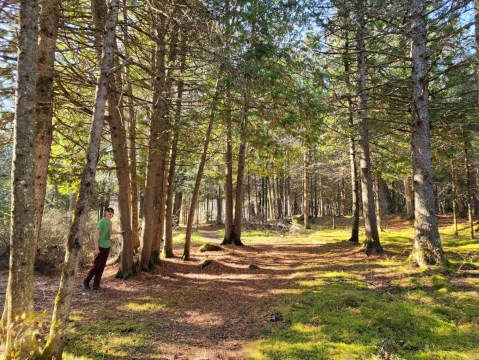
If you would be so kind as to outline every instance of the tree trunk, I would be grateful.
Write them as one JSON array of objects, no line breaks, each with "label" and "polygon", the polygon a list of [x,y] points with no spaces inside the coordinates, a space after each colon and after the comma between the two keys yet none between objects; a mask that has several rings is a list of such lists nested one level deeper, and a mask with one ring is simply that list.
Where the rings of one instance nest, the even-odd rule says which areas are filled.
[{"label": "tree trunk", "polygon": [[323,217],[324,215],[324,206],[323,187],[323,179],[320,174],[319,179],[319,216]]},{"label": "tree trunk", "polygon": [[309,149],[307,149],[303,156],[303,205],[304,227],[306,229],[311,229],[310,222],[310,205],[309,207],[310,192],[309,179],[310,181],[309,168]]},{"label": "tree trunk", "polygon": [[[121,84],[118,80],[118,75],[111,72],[108,76],[109,87],[107,93],[109,119],[109,125],[114,159],[116,166],[116,172],[118,184],[118,204],[120,215],[120,219],[121,229],[124,231],[120,264],[116,277],[126,279],[134,274],[132,233],[131,229],[130,204],[130,186],[128,156],[125,125],[122,123],[123,115],[121,111],[119,95],[121,92]],[[97,35],[98,33],[101,38],[102,31],[105,27],[106,18],[102,14],[107,12],[107,5],[105,0],[92,0],[96,4],[91,7],[98,10],[92,13]],[[118,58],[114,54],[114,65],[118,65]],[[101,50],[97,52],[101,60]]]},{"label": "tree trunk", "polygon": [[[14,136],[11,184],[12,191],[11,208],[10,263],[4,316],[6,325],[6,339],[4,355],[5,359],[27,358],[31,351],[35,353],[37,349],[34,329],[27,319],[31,319],[30,315],[33,311],[33,275],[35,252],[35,217],[30,215],[35,206],[35,169],[35,133],[36,87],[38,39],[38,1],[26,0],[20,2],[19,19],[17,77]],[[15,339],[18,333],[23,339]]]},{"label": "tree trunk", "polygon": [[182,102],[184,87],[184,83],[183,78],[186,67],[186,35],[182,34],[180,48],[180,66],[179,68],[180,72],[177,87],[177,97],[175,111],[175,121],[173,129],[173,134],[170,159],[166,207],[165,230],[165,242],[163,251],[165,258],[170,258],[174,256],[173,251],[173,229],[174,221],[173,217],[174,213],[174,182],[176,170],[176,163],[179,132],[179,128],[181,120],[182,110]]},{"label": "tree trunk", "polygon": [[427,58],[427,27],[424,15],[425,7],[425,0],[412,0],[410,10],[412,22],[411,34],[412,46],[412,82],[413,86],[411,107],[413,124],[412,129],[413,172],[415,201],[415,234],[411,258],[420,266],[425,267],[432,264],[446,264],[436,221],[434,192],[433,185],[433,175],[431,163],[430,128],[428,99],[429,97],[427,73],[428,69]]},{"label": "tree trunk", "polygon": [[232,237],[233,229],[233,176],[232,139],[231,105],[229,99],[230,95],[229,86],[226,91],[226,106],[227,106],[225,119],[226,135],[226,143],[225,162],[226,168],[225,197],[225,235],[222,244],[229,244]]},{"label": "tree trunk", "polygon": [[466,139],[464,143],[465,159],[466,180],[467,192],[467,200],[468,218],[470,234],[470,238],[473,239],[475,238],[474,231],[473,208],[474,190],[475,184],[475,180],[473,168],[473,158],[472,153],[471,142],[468,136],[470,134],[465,134]]},{"label": "tree trunk", "polygon": [[208,147],[210,142],[214,119],[214,117],[219,100],[220,86],[220,79],[218,79],[215,86],[215,93],[213,97],[208,124],[203,145],[203,151],[201,157],[195,182],[191,203],[188,218],[185,239],[183,258],[185,261],[190,260],[190,253],[192,232],[196,206],[198,202],[200,186],[207,155]]},{"label": "tree trunk", "polygon": [[412,178],[408,177],[404,179],[405,196],[406,202],[406,209],[407,219],[409,220],[413,220],[414,218],[414,196]]},{"label": "tree trunk", "polygon": [[457,236],[458,234],[458,223],[457,202],[457,188],[458,182],[456,169],[454,165],[451,166],[452,182],[452,197],[453,217],[453,221],[454,235]]},{"label": "tree trunk", "polygon": [[358,124],[360,156],[360,164],[361,184],[363,208],[363,213],[365,224],[365,230],[366,240],[364,244],[365,250],[367,254],[374,253],[382,253],[384,252],[380,243],[376,219],[372,179],[371,174],[371,165],[369,143],[369,134],[367,114],[367,102],[368,98],[366,84],[366,67],[365,32],[364,0],[359,0],[357,9],[358,13],[357,41],[358,51],[358,59],[357,57],[359,75]]},{"label": "tree trunk", "polygon": [[[125,64],[125,78],[127,90],[127,100],[128,118],[129,124],[128,128],[129,158],[130,195],[131,216],[131,222],[132,242],[134,251],[137,252],[140,246],[139,233],[139,207],[137,175],[136,146],[136,115],[134,107],[132,83],[130,81],[130,64]],[[125,57],[129,59],[128,22],[125,20],[124,27],[124,37],[123,39],[125,51]],[[127,0],[123,0],[124,12],[124,19],[128,19],[128,13]]]},{"label": "tree trunk", "polygon": [[381,183],[381,179],[379,174],[376,174],[375,179],[375,186],[376,194],[375,199],[376,203],[377,215],[377,220],[378,228],[382,231],[384,231],[382,227],[382,212],[383,214],[382,207],[382,201],[383,201],[381,192],[380,188],[381,186],[380,181]]},{"label": "tree trunk", "polygon": [[179,227],[181,210],[182,208],[183,192],[176,192],[175,195],[174,206],[173,210],[174,218],[174,225]]},{"label": "tree trunk", "polygon": [[89,143],[87,151],[87,163],[84,168],[74,217],[69,233],[64,265],[59,290],[56,297],[48,340],[42,358],[49,359],[54,358],[61,359],[62,354],[66,339],[68,322],[73,289],[76,279],[77,263],[83,240],[90,202],[99,155],[99,148],[103,124],[108,85],[108,75],[113,65],[115,37],[115,29],[118,17],[119,0],[112,0],[106,23],[100,73],[97,88]]},{"label": "tree trunk", "polygon": [[244,192],[244,173],[245,169],[246,149],[245,137],[246,135],[246,124],[248,120],[248,115],[247,102],[245,98],[245,102],[243,112],[243,116],[241,128],[241,142],[239,147],[238,162],[237,174],[236,189],[236,197],[234,219],[233,231],[232,236],[232,244],[240,246],[244,246],[241,240],[242,224],[243,214]]},{"label": "tree trunk", "polygon": [[150,126],[150,132],[148,150],[148,158],[146,180],[145,193],[144,214],[142,222],[140,257],[140,266],[143,271],[150,271],[154,265],[152,261],[152,251],[157,239],[158,227],[158,222],[160,215],[162,183],[165,174],[164,167],[164,159],[166,152],[166,132],[165,116],[167,109],[165,94],[166,85],[165,80],[166,75],[165,64],[165,58],[166,14],[162,12],[152,20],[157,22],[156,29],[157,31],[154,68],[152,118]]},{"label": "tree trunk", "polygon": [[53,118],[54,80],[55,76],[54,69],[56,46],[60,14],[60,0],[45,0],[41,2],[39,38],[38,49],[38,62],[36,90],[36,118],[35,161],[35,225],[34,246],[39,243],[41,230],[41,224],[43,215],[47,183],[47,173],[53,136],[52,116]]},{"label": "tree trunk", "polygon": [[218,185],[217,204],[216,209],[217,207],[216,217],[216,221],[217,225],[221,225],[223,224],[222,219],[223,215],[222,214],[222,207],[223,209],[222,203],[223,205],[222,196],[222,186],[220,185]]}]

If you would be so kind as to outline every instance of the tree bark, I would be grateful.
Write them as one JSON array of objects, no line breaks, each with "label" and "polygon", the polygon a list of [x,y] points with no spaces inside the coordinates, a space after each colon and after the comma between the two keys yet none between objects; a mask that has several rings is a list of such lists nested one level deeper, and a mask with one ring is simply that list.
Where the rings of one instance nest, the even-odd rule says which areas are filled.
[{"label": "tree bark", "polygon": [[230,95],[229,86],[226,90],[226,114],[225,119],[226,135],[225,168],[226,172],[225,193],[225,235],[222,244],[231,244],[230,240],[232,236],[233,230],[233,169],[232,146],[232,133],[231,104],[229,100]]},{"label": "tree bark", "polygon": [[376,174],[375,179],[376,196],[375,197],[377,213],[377,220],[378,228],[382,231],[384,231],[382,227],[382,216],[383,212],[382,207],[382,202],[383,200],[381,192],[381,178],[379,174]]},{"label": "tree bark", "polygon": [[245,137],[246,135],[246,126],[248,114],[247,103],[245,98],[244,111],[241,128],[241,142],[239,147],[238,158],[237,178],[236,185],[236,197],[234,217],[233,231],[232,236],[232,244],[240,246],[244,246],[241,240],[242,226],[243,213],[244,193],[244,173],[245,169],[246,149]]},{"label": "tree bark", "polygon": [[465,163],[466,176],[467,194],[467,199],[468,219],[470,234],[470,238],[473,239],[475,238],[474,229],[473,210],[474,212],[473,205],[475,181],[473,166],[473,158],[472,153],[471,142],[468,136],[469,136],[468,132],[465,136],[466,140],[464,141]]},{"label": "tree bark", "polygon": [[369,133],[367,115],[368,98],[366,84],[366,66],[365,31],[365,20],[364,11],[365,5],[364,0],[359,0],[357,8],[358,23],[357,26],[358,65],[359,77],[358,82],[359,88],[358,111],[358,125],[360,156],[361,192],[362,193],[363,213],[365,224],[365,231],[366,239],[364,245],[367,254],[374,253],[382,253],[384,252],[380,243],[375,211],[376,212],[374,200],[373,187],[371,173],[371,165],[369,143]]},{"label": "tree bark", "polygon": [[178,190],[175,194],[174,206],[173,210],[174,218],[174,225],[177,226],[179,225],[180,221],[180,217],[181,213],[183,196],[183,192],[179,191]]},{"label": "tree bark", "polygon": [[428,69],[427,58],[427,27],[424,14],[425,8],[425,0],[412,0],[410,11],[412,22],[411,34],[412,48],[411,52],[413,69],[411,78],[413,86],[412,97],[412,145],[414,192],[415,196],[415,234],[411,256],[413,261],[423,267],[434,264],[446,264],[437,225],[435,210],[435,202],[433,184],[433,175],[431,161],[429,106],[428,101],[429,97],[427,73]]},{"label": "tree bark", "polygon": [[374,200],[372,179],[371,174],[371,165],[369,145],[369,133],[367,116],[366,69],[365,57],[364,30],[365,23],[364,16],[361,9],[359,14],[358,35],[358,58],[359,80],[359,101],[358,108],[359,116],[358,121],[360,157],[361,189],[363,208],[363,214],[365,222],[365,231],[366,235],[365,248],[367,253],[382,253],[383,251],[379,240],[379,236],[376,219],[376,212]]},{"label": "tree bark", "polygon": [[[27,322],[33,310],[33,276],[35,252],[35,217],[30,215],[35,206],[35,142],[36,98],[38,35],[38,2],[31,0],[20,0],[19,19],[17,77],[13,152],[11,184],[12,193],[11,207],[10,260],[4,318],[6,318],[6,339],[4,355],[5,359],[27,358],[32,350],[35,354],[38,349],[32,325]],[[16,341],[17,334],[23,337],[22,341]]]},{"label": "tree bark", "polygon": [[48,359],[54,358],[61,359],[67,335],[68,318],[70,310],[72,295],[80,250],[82,245],[91,197],[99,155],[99,148],[103,125],[108,86],[108,75],[113,65],[115,38],[115,29],[118,17],[119,0],[112,0],[109,5],[109,11],[106,23],[100,71],[96,93],[90,137],[87,152],[87,162],[83,171],[78,200],[75,209],[75,213],[72,225],[71,225],[67,242],[67,247],[60,285],[55,301],[49,337],[43,353],[43,358]]},{"label": "tree bark", "polygon": [[414,198],[413,185],[412,178],[408,177],[403,180],[404,184],[405,192],[406,205],[406,209],[407,219],[409,220],[413,220],[414,218]]},{"label": "tree bark", "polygon": [[152,252],[157,240],[158,226],[158,222],[160,215],[161,197],[161,193],[164,175],[164,159],[166,152],[166,133],[165,114],[167,110],[167,104],[164,96],[166,86],[165,79],[166,75],[165,64],[165,56],[166,16],[163,11],[158,15],[153,17],[153,21],[157,21],[156,32],[157,30],[154,68],[152,116],[151,120],[149,141],[148,148],[148,156],[145,193],[144,215],[142,221],[141,243],[140,254],[140,268],[144,271],[149,271],[153,269]]},{"label": "tree bark", "polygon": [[[127,92],[128,126],[129,160],[130,193],[131,219],[132,242],[134,251],[137,252],[140,246],[139,233],[139,207],[137,174],[136,147],[136,116],[134,106],[132,85],[130,81],[130,64],[125,64],[125,77]],[[125,57],[129,59],[128,23],[128,20],[124,22],[124,31]],[[124,19],[128,19],[128,13],[127,0],[123,0],[124,12]]]},{"label": "tree bark", "polygon": [[35,227],[34,244],[38,244],[40,239],[41,228],[47,185],[47,176],[53,133],[52,119],[53,115],[54,83],[55,74],[54,69],[56,46],[60,14],[60,0],[45,0],[41,2],[38,50],[38,62],[36,90],[36,118],[35,161]]},{"label": "tree bark", "polygon": [[[354,243],[359,243],[359,211],[360,213],[359,205],[360,207],[359,198],[359,183],[357,173],[356,148],[355,144],[354,135],[351,131],[349,138],[349,157],[350,165],[351,181],[352,203],[352,221],[351,236],[349,240]],[[353,121],[352,112],[351,110],[349,120],[349,125],[352,130],[353,126]]]}]

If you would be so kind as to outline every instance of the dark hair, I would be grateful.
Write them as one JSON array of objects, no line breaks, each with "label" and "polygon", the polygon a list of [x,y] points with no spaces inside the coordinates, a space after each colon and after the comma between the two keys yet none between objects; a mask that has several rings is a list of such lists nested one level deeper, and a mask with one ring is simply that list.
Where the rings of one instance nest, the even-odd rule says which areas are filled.
[{"label": "dark hair", "polygon": [[111,207],[107,207],[105,210],[105,212],[109,212],[114,213],[114,209]]}]

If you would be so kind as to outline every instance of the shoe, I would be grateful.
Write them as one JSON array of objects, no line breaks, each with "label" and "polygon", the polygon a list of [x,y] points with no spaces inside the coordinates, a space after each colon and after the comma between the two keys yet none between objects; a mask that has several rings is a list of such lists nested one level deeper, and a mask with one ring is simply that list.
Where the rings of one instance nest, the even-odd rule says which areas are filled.
[{"label": "shoe", "polygon": [[95,290],[100,290],[103,289],[99,286],[93,285],[92,289]]},{"label": "shoe", "polygon": [[90,283],[85,280],[83,280],[83,287],[85,290],[89,290],[91,289],[89,284]]}]

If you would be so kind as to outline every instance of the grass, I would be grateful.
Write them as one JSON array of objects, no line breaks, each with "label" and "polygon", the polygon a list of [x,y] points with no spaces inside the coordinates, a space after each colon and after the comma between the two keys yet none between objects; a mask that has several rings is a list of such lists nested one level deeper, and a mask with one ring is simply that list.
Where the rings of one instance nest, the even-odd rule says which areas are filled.
[{"label": "grass", "polygon": [[[478,269],[477,242],[467,238],[467,229],[455,238],[450,228],[441,228],[444,249],[452,264],[449,270],[425,271],[407,266],[404,261],[411,248],[413,230],[407,229],[381,232],[381,242],[391,255],[367,261],[364,268],[353,266],[349,262],[331,263],[330,271],[317,273],[312,277],[307,273],[298,273],[292,291],[286,291],[263,311],[280,313],[282,321],[270,324],[264,331],[264,339],[253,342],[248,346],[251,359],[433,359],[479,359],[479,310],[479,279],[458,273],[460,266],[466,263],[472,268]],[[323,241],[336,241],[346,238],[349,228],[344,227],[331,231],[322,228],[316,232],[315,228],[300,240],[305,241],[318,237]],[[372,273],[383,275],[373,285],[367,282]]]}]

